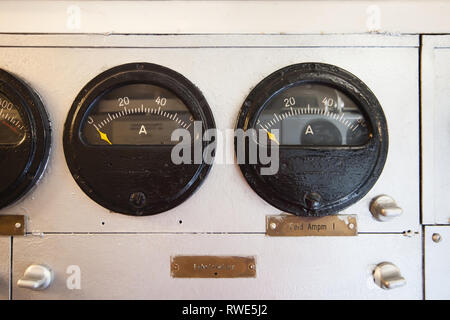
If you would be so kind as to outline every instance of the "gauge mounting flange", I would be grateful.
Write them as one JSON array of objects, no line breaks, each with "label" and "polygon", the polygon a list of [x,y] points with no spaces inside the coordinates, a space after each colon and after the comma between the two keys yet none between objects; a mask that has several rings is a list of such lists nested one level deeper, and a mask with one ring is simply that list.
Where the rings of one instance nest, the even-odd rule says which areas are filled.
[{"label": "gauge mounting flange", "polygon": [[[176,142],[171,142],[171,133],[178,128],[183,128],[193,133],[194,122],[201,122],[202,132],[216,128],[212,113],[206,100],[198,88],[182,75],[168,68],[152,63],[136,62],[114,67],[102,73],[93,79],[83,88],[74,101],[65,124],[63,141],[66,160],[73,177],[81,189],[94,201],[113,212],[138,216],[152,215],[166,211],[179,205],[194,193],[205,179],[212,165],[202,159],[201,163],[174,163],[171,158],[171,152]],[[207,142],[200,140],[202,148],[206,148]],[[194,144],[194,139],[202,139],[196,135],[189,143]]]},{"label": "gauge mounting flange", "polygon": [[[273,174],[261,175],[261,168],[268,166],[261,163],[258,156],[256,163],[243,162],[239,164],[242,173],[253,190],[271,205],[285,212],[301,216],[319,216],[335,214],[361,199],[374,186],[382,171],[387,157],[388,147],[388,134],[386,120],[382,109],[376,97],[364,83],[354,75],[338,67],[322,63],[300,63],[283,68],[271,74],[260,82],[250,93],[244,102],[238,116],[236,128],[245,131],[252,129],[258,132],[255,142],[260,148],[267,148],[273,144],[278,149],[279,161],[278,171]],[[244,154],[248,154],[251,140],[244,137],[242,141],[235,140],[235,151],[239,147]],[[263,144],[259,138],[261,134],[268,136]]]}]

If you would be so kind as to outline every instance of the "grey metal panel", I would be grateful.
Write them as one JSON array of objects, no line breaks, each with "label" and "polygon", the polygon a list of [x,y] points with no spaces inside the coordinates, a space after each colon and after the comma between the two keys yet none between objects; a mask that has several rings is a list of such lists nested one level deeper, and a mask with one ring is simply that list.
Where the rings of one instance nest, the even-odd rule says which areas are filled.
[{"label": "grey metal panel", "polygon": [[[246,38],[253,43],[260,41],[258,36],[241,36],[236,43],[240,48],[231,46],[234,38],[208,36],[204,38],[185,36],[140,37],[149,44],[152,39],[160,39],[168,48],[82,48],[58,47],[58,36],[44,38],[39,48],[7,47],[0,48],[0,67],[12,71],[27,80],[41,95],[52,119],[54,140],[47,172],[33,192],[21,202],[4,210],[5,214],[24,214],[30,217],[29,231],[36,232],[213,232],[264,232],[265,216],[281,213],[257,196],[248,185],[235,164],[215,164],[204,184],[190,199],[168,212],[150,217],[131,217],[111,213],[90,200],[78,187],[71,177],[66,165],[61,142],[63,125],[73,100],[81,88],[97,74],[113,66],[133,61],[146,61],[165,65],[183,74],[201,89],[211,106],[218,128],[232,129],[241,104],[251,89],[267,75],[280,68],[290,64],[313,61],[335,64],[353,73],[365,82],[379,99],[387,118],[390,136],[390,148],[385,168],[378,182],[367,196],[343,213],[359,214],[359,231],[397,232],[419,229],[418,84],[418,48],[405,46],[400,40],[399,47],[378,47],[371,36],[364,37],[324,36],[314,38],[314,48],[302,47],[241,47]],[[368,209],[371,198],[386,193],[393,197],[404,210],[404,215],[389,222],[381,223],[373,219]],[[233,159],[233,148],[231,143],[225,146]],[[353,39],[353,47],[341,47],[340,43],[348,43]],[[81,46],[83,40],[76,36],[76,45]],[[391,36],[376,36],[376,42]],[[291,43],[295,46],[300,36],[296,36]],[[227,47],[214,47],[225,42],[229,43]],[[23,42],[34,37],[24,35]],[[202,48],[206,40],[210,44]],[[185,47],[176,47],[181,42]],[[69,41],[65,35],[63,41]]]},{"label": "grey metal panel", "polygon": [[11,253],[10,246],[11,242],[10,237],[0,237],[0,300],[9,300],[10,272],[10,268],[11,260],[10,251]]},{"label": "grey metal panel", "polygon": [[99,34],[66,35],[44,34],[23,35],[11,34],[2,34],[0,38],[0,46],[17,47],[40,47],[45,46],[74,47],[105,48],[168,48],[199,47],[240,47],[244,48],[253,47],[303,47],[307,48],[316,47],[387,47],[419,47],[419,35],[387,36],[383,34],[356,34],[316,35],[312,34],[296,35],[274,34],[245,35],[235,34],[193,35],[186,36],[177,34],[169,35],[135,35],[131,34],[126,36],[112,34],[107,36]]},{"label": "grey metal panel", "polygon": [[423,42],[422,67],[423,72],[422,79],[422,125],[423,147],[422,151],[423,171],[423,224],[450,224],[450,212],[448,204],[448,195],[450,191],[450,171],[448,167],[450,160],[450,117],[450,36],[424,36]]},{"label": "grey metal panel", "polygon": [[268,33],[306,33],[304,34],[381,32],[388,33],[442,33],[449,32],[450,24],[448,20],[450,5],[446,0],[415,0],[365,1],[361,0],[343,1],[251,1],[114,1],[109,4],[107,14],[104,13],[105,7],[103,1],[0,1],[0,32],[67,33],[151,33]]},{"label": "grey metal panel", "polygon": [[[311,299],[315,298],[330,299],[420,299],[422,295],[421,234],[408,237],[398,234],[371,235],[365,234],[354,237],[326,237],[272,238],[261,234],[245,235],[184,234],[92,235],[46,235],[42,237],[14,238],[13,289],[13,299],[117,299],[121,298],[184,299]],[[223,279],[176,279],[170,277],[170,259],[171,255],[233,255],[256,256],[257,266],[257,278]],[[46,291],[34,291],[18,288],[15,284],[28,266],[33,263],[47,264],[55,271],[55,281]],[[375,265],[386,260],[397,265],[407,281],[407,286],[391,290],[384,290],[374,285],[371,273]],[[79,266],[81,273],[81,289],[67,289],[68,270],[74,270]]]},{"label": "grey metal panel", "polygon": [[[450,299],[450,226],[427,226],[425,229],[425,286],[425,299],[441,299],[446,300]],[[439,234],[442,239],[438,242],[432,241],[433,234]]]}]

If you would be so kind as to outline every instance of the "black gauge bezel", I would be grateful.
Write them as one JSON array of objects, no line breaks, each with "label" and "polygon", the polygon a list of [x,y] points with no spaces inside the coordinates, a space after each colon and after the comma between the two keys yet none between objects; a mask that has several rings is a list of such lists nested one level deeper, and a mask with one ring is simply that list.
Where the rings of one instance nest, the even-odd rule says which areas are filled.
[{"label": "black gauge bezel", "polygon": [[41,177],[46,167],[49,156],[51,144],[51,130],[49,118],[44,106],[38,94],[22,80],[7,71],[0,69],[0,92],[19,108],[25,127],[25,137],[23,141],[16,145],[6,146],[2,146],[1,149],[11,151],[11,167],[7,168],[12,171],[14,166],[21,166],[21,171],[14,183],[4,190],[0,195],[0,209],[10,205],[21,199],[38,181]]},{"label": "black gauge bezel", "polygon": [[[209,129],[215,129],[215,122],[210,108],[205,98],[199,89],[184,76],[173,70],[160,65],[143,62],[137,62],[120,65],[107,70],[92,79],[80,92],[74,101],[68,114],[64,129],[63,143],[66,160],[71,173],[80,188],[94,201],[113,212],[137,216],[152,215],[167,211],[177,206],[189,198],[201,185],[210,171],[212,164],[206,163],[203,158],[194,176],[185,189],[181,190],[175,199],[162,199],[158,202],[146,204],[144,208],[135,208],[125,205],[112,204],[112,197],[105,196],[105,190],[96,190],[89,183],[89,177],[84,177],[78,160],[89,157],[89,150],[95,150],[107,153],[111,150],[122,150],[129,152],[136,150],[150,150],[150,148],[170,148],[174,146],[140,145],[121,145],[111,146],[91,145],[86,143],[81,135],[84,122],[90,109],[96,101],[115,88],[131,84],[149,84],[162,87],[174,93],[187,107],[196,121],[202,121],[203,132]],[[207,146],[208,142],[202,141],[203,149]],[[160,184],[171,184],[167,181],[159,181]],[[192,164],[180,164],[180,166],[188,166]]]},{"label": "black gauge bezel", "polygon": [[[322,152],[326,153],[327,157],[335,153],[351,152],[360,153],[367,150],[365,157],[370,156],[374,164],[366,175],[364,181],[355,186],[352,192],[347,195],[318,208],[306,208],[304,199],[288,200],[281,194],[275,192],[273,187],[268,185],[267,181],[259,172],[260,164],[239,164],[240,169],[252,189],[261,197],[275,207],[285,212],[303,216],[319,216],[335,214],[358,201],[371,189],[378,179],[384,167],[388,151],[388,135],[387,124],[384,113],[377,99],[370,89],[359,79],[351,73],[333,65],[321,63],[301,63],[288,66],[276,71],[265,78],[252,90],[243,103],[237,118],[236,128],[245,130],[256,127],[256,122],[260,113],[273,96],[283,92],[287,88],[305,83],[315,83],[333,87],[342,92],[352,99],[361,110],[371,130],[372,135],[366,144],[359,146],[297,146],[293,145],[285,146],[280,146],[280,167],[284,159],[281,154],[282,149],[312,155]],[[249,149],[248,141],[244,141],[246,155]],[[237,139],[234,146],[237,153]]]}]

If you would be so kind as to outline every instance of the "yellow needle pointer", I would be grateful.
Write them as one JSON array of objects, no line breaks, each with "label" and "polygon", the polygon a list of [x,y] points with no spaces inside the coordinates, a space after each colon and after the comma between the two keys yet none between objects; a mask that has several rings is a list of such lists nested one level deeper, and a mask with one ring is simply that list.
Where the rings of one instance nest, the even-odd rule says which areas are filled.
[{"label": "yellow needle pointer", "polygon": [[97,131],[98,131],[100,135],[100,139],[105,141],[111,145],[112,145],[112,144],[108,138],[106,133],[101,132],[98,128]]},{"label": "yellow needle pointer", "polygon": [[273,141],[279,145],[280,145],[279,141],[277,139],[274,134],[270,132],[266,129],[262,128],[267,132],[269,139]]}]

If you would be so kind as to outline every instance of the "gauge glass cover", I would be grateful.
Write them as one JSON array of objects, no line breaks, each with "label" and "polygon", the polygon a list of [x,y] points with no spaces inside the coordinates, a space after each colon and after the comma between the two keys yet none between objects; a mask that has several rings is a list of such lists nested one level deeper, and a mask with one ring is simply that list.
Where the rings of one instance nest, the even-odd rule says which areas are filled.
[{"label": "gauge glass cover", "polygon": [[20,109],[23,108],[16,105],[9,100],[5,95],[0,93],[0,145],[5,146],[11,146],[18,145],[24,141],[26,133],[26,125],[23,120]]},{"label": "gauge glass cover", "polygon": [[[280,145],[304,146],[360,146],[366,144],[371,136],[371,129],[358,105],[341,91],[330,86],[314,83],[304,83],[286,89],[273,95],[266,103],[262,109],[257,120],[257,128],[270,133],[276,129],[280,135],[278,141]],[[266,143],[275,142],[270,134],[266,134]]]},{"label": "gauge glass cover", "polygon": [[189,129],[193,137],[192,115],[187,107],[173,92],[159,86],[148,84],[129,84],[121,86],[110,91],[95,101],[86,117],[82,130],[82,137],[87,144],[94,145],[175,145],[179,141],[170,139],[172,132],[178,128]]}]

